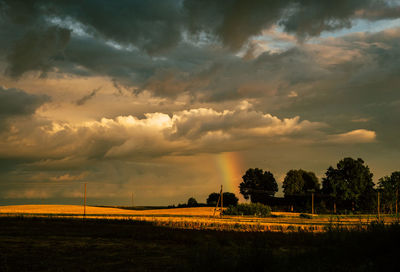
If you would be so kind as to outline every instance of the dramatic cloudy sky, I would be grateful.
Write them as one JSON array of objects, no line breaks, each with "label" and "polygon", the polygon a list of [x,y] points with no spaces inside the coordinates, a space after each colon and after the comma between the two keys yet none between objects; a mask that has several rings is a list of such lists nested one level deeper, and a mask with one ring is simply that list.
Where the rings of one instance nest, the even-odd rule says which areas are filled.
[{"label": "dramatic cloudy sky", "polygon": [[0,204],[29,203],[81,203],[83,184],[87,183],[89,204],[107,204],[130,205],[132,191],[136,205],[164,205],[182,203],[192,196],[203,203],[208,194],[219,190],[220,184],[235,191],[242,175],[249,167],[258,167],[273,172],[280,186],[287,170],[300,168],[313,171],[322,179],[327,168],[345,157],[363,158],[374,174],[374,181],[400,168],[400,0],[253,0],[158,0],[137,1],[131,0],[0,0]]}]

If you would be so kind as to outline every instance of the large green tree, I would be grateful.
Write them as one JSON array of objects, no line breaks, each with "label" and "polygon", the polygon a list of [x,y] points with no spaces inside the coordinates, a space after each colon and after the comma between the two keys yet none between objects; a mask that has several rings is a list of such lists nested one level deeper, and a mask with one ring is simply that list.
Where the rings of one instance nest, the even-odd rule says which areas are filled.
[{"label": "large green tree", "polygon": [[382,192],[382,198],[385,205],[387,207],[391,210],[395,207],[396,203],[396,199],[398,202],[398,195],[400,187],[400,171],[395,171],[397,172],[393,172],[390,176],[386,176],[380,179],[379,180],[378,187]]},{"label": "large green tree", "polygon": [[337,163],[337,169],[331,166],[327,169],[326,176],[322,182],[322,192],[327,195],[333,198],[335,202],[340,203],[344,208],[363,209],[371,209],[374,205],[374,184],[372,180],[373,175],[370,171],[368,166],[364,165],[364,161],[360,158],[356,160],[348,157],[341,160]]},{"label": "large green tree", "polygon": [[261,203],[265,203],[267,198],[273,196],[278,190],[278,186],[276,181],[272,173],[258,168],[249,168],[246,172],[242,178],[244,182],[241,182],[239,186],[240,192],[244,197],[246,199],[250,199],[253,204],[259,202]]},{"label": "large green tree", "polygon": [[[236,206],[238,203],[238,199],[234,193],[226,192],[224,192],[223,195],[223,205],[226,206]],[[215,192],[209,195],[207,199],[207,205],[215,206],[217,203],[220,196],[220,194]]]},{"label": "large green tree", "polygon": [[197,201],[194,197],[190,197],[188,200],[187,205],[189,207],[194,207],[198,206],[198,202]]},{"label": "large green tree", "polygon": [[284,196],[303,196],[307,194],[311,191],[318,191],[320,188],[320,184],[317,177],[316,177],[315,173],[300,169],[298,170],[292,170],[288,171],[285,177],[283,184],[283,188]]}]

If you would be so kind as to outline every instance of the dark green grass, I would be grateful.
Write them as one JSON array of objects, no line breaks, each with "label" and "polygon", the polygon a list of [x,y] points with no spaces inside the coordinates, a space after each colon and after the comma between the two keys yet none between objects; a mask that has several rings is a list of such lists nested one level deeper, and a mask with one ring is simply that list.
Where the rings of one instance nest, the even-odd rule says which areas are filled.
[{"label": "dark green grass", "polygon": [[153,226],[151,223],[119,220],[69,219],[46,218],[0,217],[0,271],[400,271],[400,266],[398,261],[400,236],[400,226],[396,224],[388,226],[373,223],[366,231],[354,231],[332,230],[326,233],[315,234],[309,233],[251,233],[185,230]]}]

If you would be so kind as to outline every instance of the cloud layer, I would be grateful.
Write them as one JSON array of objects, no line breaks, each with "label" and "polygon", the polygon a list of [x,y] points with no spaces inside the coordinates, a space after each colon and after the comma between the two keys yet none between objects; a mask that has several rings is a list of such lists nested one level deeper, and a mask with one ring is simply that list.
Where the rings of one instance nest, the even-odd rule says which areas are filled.
[{"label": "cloud layer", "polygon": [[374,0],[307,1],[289,0],[252,1],[236,0],[221,1],[163,0],[140,1],[74,0],[47,1],[0,0],[0,71],[0,130],[0,199],[23,198],[72,198],[80,196],[79,184],[87,181],[97,188],[91,192],[100,200],[115,198],[133,189],[140,190],[142,203],[163,204],[184,200],[189,191],[204,196],[222,181],[214,159],[222,154],[234,152],[242,161],[240,172],[249,167],[259,167],[274,171],[280,182],[289,168],[305,168],[322,176],[327,166],[344,156],[362,157],[366,161],[371,160],[378,176],[394,170],[400,150],[398,125],[400,121],[400,97],[398,92],[400,68],[400,3],[396,1]]}]

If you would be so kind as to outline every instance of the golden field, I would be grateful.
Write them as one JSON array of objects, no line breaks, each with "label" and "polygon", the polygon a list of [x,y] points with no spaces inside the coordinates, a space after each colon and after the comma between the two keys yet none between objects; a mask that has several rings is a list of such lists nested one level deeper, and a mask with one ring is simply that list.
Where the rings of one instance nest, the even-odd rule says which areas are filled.
[{"label": "golden field", "polygon": [[[152,222],[156,225],[175,228],[229,230],[238,231],[307,231],[318,232],[325,231],[328,227],[353,228],[362,228],[372,222],[377,220],[376,215],[352,217],[340,216],[315,215],[310,219],[300,217],[300,213],[273,212],[271,217],[262,218],[243,216],[220,216],[219,210],[214,215],[214,208],[210,207],[180,208],[145,210],[132,210],[104,207],[98,207],[86,206],[86,218],[99,219],[113,219],[147,221]],[[63,217],[83,217],[84,206],[75,205],[16,205],[14,206],[0,206],[0,215],[5,216],[40,216]],[[393,222],[396,218],[387,216],[381,218],[386,223]]]},{"label": "golden field", "polygon": [[[100,207],[86,206],[86,215],[128,215],[175,215],[198,216],[212,216],[213,214],[214,208],[210,207],[181,208],[167,209],[141,210],[132,210],[107,207]],[[19,214],[83,214],[84,210],[84,207],[79,205],[16,205],[12,206],[0,206],[0,213],[2,214],[6,213]]]}]

